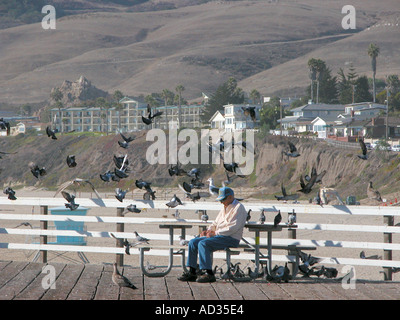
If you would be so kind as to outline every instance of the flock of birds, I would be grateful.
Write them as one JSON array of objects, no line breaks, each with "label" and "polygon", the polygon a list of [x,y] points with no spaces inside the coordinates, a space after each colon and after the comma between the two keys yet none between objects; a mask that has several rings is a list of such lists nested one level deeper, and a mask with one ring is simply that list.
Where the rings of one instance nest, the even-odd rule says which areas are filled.
[{"label": "flock of birds", "polygon": [[[194,202],[207,197],[218,195],[219,188],[214,185],[213,177],[207,180],[208,186],[202,181],[200,168],[194,168],[184,170],[179,163],[167,169],[170,176],[181,176],[190,177],[189,181],[178,185],[188,199]],[[100,179],[105,182],[117,182],[128,177],[131,171],[127,154],[123,156],[113,156],[114,170],[109,170],[99,175]],[[85,184],[90,186],[98,198],[101,198],[91,181],[87,179],[76,178],[60,185],[54,196],[60,192],[66,201],[65,207],[75,211],[80,206],[75,201],[77,196],[66,191],[71,185],[75,187]],[[331,277],[335,277],[337,273],[333,268],[320,268],[312,267],[320,259],[302,253],[301,258],[303,264],[299,268],[302,273],[307,276],[312,275]],[[220,158],[224,159],[223,154],[235,147],[243,148],[255,152],[254,146],[247,145],[245,141],[226,143],[222,138],[215,144],[209,142],[208,147],[209,153],[213,154],[218,151]],[[309,194],[316,183],[320,183],[327,170],[324,170],[318,174],[314,166],[309,176],[300,176],[300,188],[298,192]],[[222,162],[225,170],[226,180],[222,182],[222,187],[227,185],[237,178],[246,178],[238,173],[239,164],[235,162],[228,163]],[[151,187],[151,182],[139,179],[134,182],[136,187],[144,191],[143,200],[155,200],[156,196]],[[228,267],[227,272],[223,274],[221,268],[221,279],[235,279],[244,278],[245,273],[236,264]],[[267,279],[287,281],[288,277],[287,266],[281,267],[276,266],[271,272]],[[119,273],[115,264],[112,281],[119,286],[136,288],[128,279]],[[129,249],[137,244],[149,243],[149,239],[142,237],[135,231],[136,238],[132,242],[122,239],[126,254],[130,254]],[[38,179],[47,174],[46,169],[31,161],[28,166],[34,177]],[[162,112],[153,113],[149,104],[147,108],[147,117],[142,117],[142,121],[147,125],[151,125],[156,117],[162,116]],[[289,158],[295,158],[301,156],[296,147],[291,141],[288,141],[288,150],[282,153]],[[274,196],[278,200],[298,200],[299,194],[287,194],[282,182],[281,187],[282,195]],[[125,150],[135,138],[119,133],[123,141],[118,141],[119,146]],[[378,191],[373,189],[371,180],[368,186],[367,192],[369,198],[383,201]],[[176,194],[165,205],[169,208],[175,208],[184,204]],[[128,190],[115,188],[115,198],[122,203]],[[363,153],[357,156],[364,161],[368,159],[368,152],[364,142],[361,138],[359,142]],[[16,193],[11,187],[7,187],[2,191],[11,200],[16,200]],[[78,166],[74,155],[68,155],[66,161],[67,167],[72,168]],[[243,107],[243,113],[255,120],[255,111],[253,107]],[[47,136],[53,140],[57,140],[56,131],[49,126],[45,129]],[[141,213],[141,209],[137,208],[135,204],[130,204],[124,209],[128,212]],[[296,222],[296,215],[294,211],[288,214],[287,224],[292,225]],[[280,210],[274,218],[274,227],[281,223],[282,218]],[[0,127],[9,128],[9,123],[0,118]],[[321,199],[319,191],[317,197],[317,204],[327,203],[327,199]],[[262,209],[259,219],[259,223],[265,223],[265,213]],[[253,279],[261,275],[256,275],[248,268],[247,276]],[[187,245],[189,241],[181,238],[180,245]],[[205,213],[201,218],[204,222],[208,220],[208,217]],[[248,211],[247,221],[251,220],[251,210]],[[178,220],[179,216],[178,209],[174,215]],[[12,154],[5,152],[0,152],[2,154]]]}]

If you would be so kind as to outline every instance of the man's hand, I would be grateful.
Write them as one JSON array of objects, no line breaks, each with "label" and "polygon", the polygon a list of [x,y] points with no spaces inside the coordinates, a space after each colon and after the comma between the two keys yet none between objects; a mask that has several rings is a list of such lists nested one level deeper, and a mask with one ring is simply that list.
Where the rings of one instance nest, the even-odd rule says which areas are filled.
[{"label": "man's hand", "polygon": [[201,232],[200,235],[201,236],[211,237],[215,236],[215,231],[209,230],[205,230]]}]

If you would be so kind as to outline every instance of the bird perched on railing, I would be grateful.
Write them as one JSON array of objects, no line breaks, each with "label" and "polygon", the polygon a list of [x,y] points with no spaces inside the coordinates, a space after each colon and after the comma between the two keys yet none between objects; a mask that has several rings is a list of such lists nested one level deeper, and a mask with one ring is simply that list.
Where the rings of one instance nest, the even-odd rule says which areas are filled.
[{"label": "bird perched on railing", "polygon": [[296,214],[294,208],[292,212],[293,213],[288,213],[288,220],[287,224],[290,226],[295,224],[297,219]]},{"label": "bird perched on railing", "polygon": [[282,220],[282,218],[280,210],[279,209],[278,213],[274,218],[274,227],[278,227],[277,226]]},{"label": "bird perched on railing", "polygon": [[148,239],[139,235],[135,230],[134,233],[136,237],[134,240],[135,240],[137,245],[138,244],[144,243],[149,244],[149,240],[151,239]]},{"label": "bird perched on railing", "polygon": [[250,214],[252,210],[253,209],[249,209],[247,213],[246,222],[249,222],[251,218],[251,214]]},{"label": "bird perched on railing", "polygon": [[266,219],[264,212],[264,210],[263,208],[260,214],[259,220],[260,224],[264,224],[264,223]]},{"label": "bird perched on railing", "polygon": [[8,199],[12,200],[16,200],[17,199],[15,195],[15,191],[10,187],[6,187],[3,191],[4,194],[8,195]]},{"label": "bird perched on railing", "polygon": [[113,265],[113,270],[112,279],[113,283],[119,286],[120,287],[127,287],[133,289],[137,289],[137,288],[129,279],[122,275],[120,273],[117,268],[117,264],[115,262]]}]

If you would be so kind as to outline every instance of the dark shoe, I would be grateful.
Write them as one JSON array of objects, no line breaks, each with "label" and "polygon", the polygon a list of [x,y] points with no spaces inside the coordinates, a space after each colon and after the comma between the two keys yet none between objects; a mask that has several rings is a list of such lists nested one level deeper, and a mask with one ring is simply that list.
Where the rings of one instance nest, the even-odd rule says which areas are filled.
[{"label": "dark shoe", "polygon": [[178,276],[178,280],[183,281],[187,281],[192,282],[196,281],[197,277],[198,276],[189,272],[183,272],[183,273],[179,278]]},{"label": "dark shoe", "polygon": [[216,280],[215,275],[211,275],[206,273],[202,275],[197,278],[196,282],[203,283],[215,282]]}]

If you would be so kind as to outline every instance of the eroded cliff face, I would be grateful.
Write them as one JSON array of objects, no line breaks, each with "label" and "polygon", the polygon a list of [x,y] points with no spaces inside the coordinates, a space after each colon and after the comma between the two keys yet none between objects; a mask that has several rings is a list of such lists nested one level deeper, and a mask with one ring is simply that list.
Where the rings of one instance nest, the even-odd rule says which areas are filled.
[{"label": "eroded cliff face", "polygon": [[[120,148],[117,141],[122,139],[119,135],[111,134],[96,137],[78,133],[59,135],[57,140],[52,140],[45,135],[31,136],[1,137],[0,142],[0,150],[7,152],[18,152],[12,155],[3,155],[0,164],[1,170],[0,177],[4,186],[27,186],[55,188],[64,182],[78,177],[90,179],[98,189],[113,191],[114,187],[135,188],[134,181],[141,178],[151,182],[154,187],[173,189],[184,181],[190,182],[189,177],[170,177],[168,173],[169,164],[160,164],[150,165],[146,158],[146,152],[153,141],[146,141],[146,132],[128,134],[136,138],[127,149]],[[396,152],[370,151],[368,160],[364,161],[356,156],[362,153],[360,149],[347,149],[332,146],[323,141],[275,136],[269,136],[262,139],[256,138],[255,168],[252,174],[244,178],[236,178],[230,186],[245,188],[256,197],[261,198],[274,199],[273,195],[281,195],[281,182],[285,186],[287,193],[294,193],[300,189],[299,177],[311,173],[312,166],[318,173],[327,170],[321,184],[316,184],[311,193],[305,195],[300,193],[302,201],[314,197],[320,186],[336,188],[344,201],[348,195],[356,195],[358,201],[367,197],[366,193],[368,182],[373,181],[374,187],[380,191],[383,197],[393,201],[397,197],[400,201],[400,171],[398,167],[400,159]],[[128,178],[119,182],[105,183],[99,179],[99,174],[114,169],[113,155],[128,155],[131,171]],[[183,168],[201,167],[203,182],[207,185],[207,179],[212,176],[217,187],[226,179],[225,171],[222,165],[187,165]],[[47,168],[47,175],[36,179],[31,173],[27,165],[32,161]],[[289,158],[281,152],[288,149],[289,139],[297,146],[300,156],[296,158]],[[78,165],[74,168],[67,168],[66,157],[71,154],[75,155]]]}]

